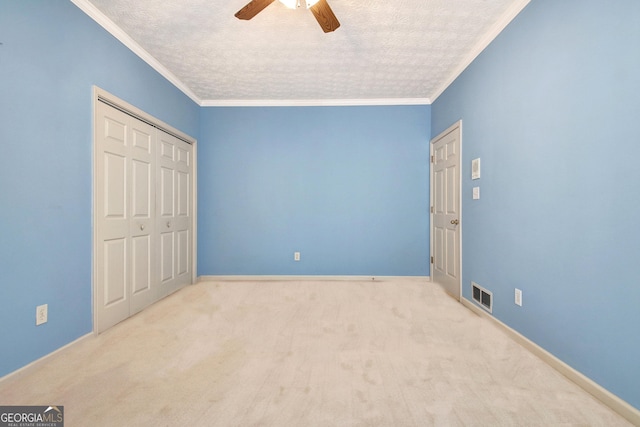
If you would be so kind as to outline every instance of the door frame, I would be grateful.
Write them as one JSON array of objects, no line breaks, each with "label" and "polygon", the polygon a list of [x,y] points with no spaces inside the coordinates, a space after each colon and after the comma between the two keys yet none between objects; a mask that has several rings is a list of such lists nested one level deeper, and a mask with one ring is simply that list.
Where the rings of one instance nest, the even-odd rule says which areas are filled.
[{"label": "door frame", "polygon": [[92,300],[92,313],[93,333],[97,335],[97,306],[98,302],[96,286],[98,282],[95,255],[96,257],[98,241],[96,198],[99,191],[95,174],[99,154],[97,148],[97,130],[98,112],[97,106],[99,102],[104,102],[138,119],[148,123],[154,127],[170,134],[192,145],[192,172],[191,183],[192,193],[191,204],[192,214],[191,219],[192,241],[191,277],[190,284],[196,283],[197,277],[197,149],[197,140],[185,133],[175,128],[108,92],[94,85],[92,101],[92,127],[93,131],[92,138],[92,230],[91,284]]},{"label": "door frame", "polygon": [[430,203],[429,209],[430,221],[430,258],[429,262],[430,268],[430,276],[433,280],[434,274],[434,263],[430,261],[434,255],[434,214],[431,209],[434,205],[434,168],[431,160],[434,155],[434,142],[458,128],[459,136],[459,140],[458,151],[459,155],[458,176],[458,202],[460,223],[458,226],[458,244],[460,249],[458,262],[460,270],[458,279],[459,295],[458,301],[462,301],[462,258],[463,256],[462,239],[463,224],[462,217],[462,129],[462,118],[431,139],[429,144],[430,185]]}]

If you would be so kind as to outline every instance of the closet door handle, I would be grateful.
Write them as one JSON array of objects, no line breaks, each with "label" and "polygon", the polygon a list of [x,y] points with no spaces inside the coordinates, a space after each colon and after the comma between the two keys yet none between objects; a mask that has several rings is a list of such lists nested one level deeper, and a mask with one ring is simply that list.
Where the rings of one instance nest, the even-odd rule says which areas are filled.
[{"label": "closet door handle", "polygon": [[169,228],[171,227],[171,222],[169,221],[168,220],[166,225],[168,229]]},{"label": "closet door handle", "polygon": [[140,230],[144,230],[145,227],[144,224],[140,224]]}]

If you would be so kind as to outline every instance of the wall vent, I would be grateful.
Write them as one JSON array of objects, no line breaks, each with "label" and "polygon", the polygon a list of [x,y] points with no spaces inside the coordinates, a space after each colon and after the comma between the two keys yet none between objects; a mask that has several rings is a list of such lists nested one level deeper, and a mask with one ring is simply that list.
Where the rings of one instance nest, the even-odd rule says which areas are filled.
[{"label": "wall vent", "polygon": [[473,300],[477,302],[482,308],[486,310],[490,313],[492,313],[492,293],[474,282],[471,282],[472,288],[472,292]]}]

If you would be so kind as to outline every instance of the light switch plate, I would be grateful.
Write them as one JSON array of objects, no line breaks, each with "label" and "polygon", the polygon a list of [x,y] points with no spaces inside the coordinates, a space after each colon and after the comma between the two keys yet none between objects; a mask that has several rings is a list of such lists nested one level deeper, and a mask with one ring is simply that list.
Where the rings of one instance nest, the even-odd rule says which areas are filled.
[{"label": "light switch plate", "polygon": [[472,160],[472,177],[471,175],[472,180],[479,179],[481,174],[481,169],[480,158],[477,158]]},{"label": "light switch plate", "polygon": [[480,187],[473,187],[473,199],[476,200],[480,199]]}]

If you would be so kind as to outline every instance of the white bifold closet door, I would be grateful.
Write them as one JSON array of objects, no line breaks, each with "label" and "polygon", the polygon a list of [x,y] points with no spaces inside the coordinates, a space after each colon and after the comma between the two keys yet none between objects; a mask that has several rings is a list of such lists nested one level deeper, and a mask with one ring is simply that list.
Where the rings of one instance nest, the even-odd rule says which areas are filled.
[{"label": "white bifold closet door", "polygon": [[96,118],[95,165],[96,193],[95,198],[97,243],[95,256],[96,330],[101,332],[132,315],[191,281],[191,162],[191,145],[104,103],[98,101]]},{"label": "white bifold closet door", "polygon": [[178,138],[163,132],[159,132],[157,172],[157,193],[158,201],[157,220],[159,236],[159,270],[160,282],[164,295],[172,292],[190,282],[191,248],[190,210],[191,206],[191,146]]}]

